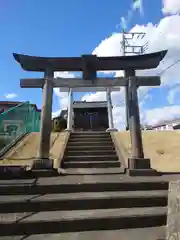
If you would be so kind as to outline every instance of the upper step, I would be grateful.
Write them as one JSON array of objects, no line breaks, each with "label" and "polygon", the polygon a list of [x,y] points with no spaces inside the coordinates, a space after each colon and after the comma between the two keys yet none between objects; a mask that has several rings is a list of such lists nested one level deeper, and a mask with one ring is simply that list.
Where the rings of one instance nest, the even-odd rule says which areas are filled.
[{"label": "upper step", "polygon": [[83,135],[79,134],[77,135],[70,135],[70,138],[107,138],[111,139],[111,136],[109,135],[104,135],[100,134],[102,135],[92,134],[94,135],[90,134],[89,135],[87,134],[81,134]]},{"label": "upper step", "polygon": [[80,131],[82,132],[72,132],[71,135],[110,135],[110,133],[109,132],[101,131],[82,131],[84,132]]},{"label": "upper step", "polygon": [[98,147],[99,146],[105,146],[114,147],[114,145],[112,141],[91,141],[93,140],[89,141],[84,141],[86,140],[78,141],[80,140],[76,141],[71,141],[69,140],[67,144],[67,147],[72,146],[90,146],[90,147],[94,146]]},{"label": "upper step", "polygon": [[130,178],[126,178],[121,176],[115,175],[112,178],[112,175],[100,175],[98,176],[95,175],[91,176],[70,176],[62,177],[40,178],[29,179],[5,180],[0,180],[0,195],[35,194],[53,193],[88,192],[94,192],[117,191],[130,191],[133,189],[134,191],[143,190],[167,190],[169,182],[164,180],[159,177],[154,177],[153,180],[148,178],[138,178],[134,179]]},{"label": "upper step", "polygon": [[76,146],[72,145],[67,145],[67,151],[77,151],[75,150],[80,151],[86,151],[97,150],[101,151],[104,150],[102,151],[107,150],[114,150],[115,148],[115,147],[111,145],[102,146],[100,145],[101,146],[94,145],[96,146],[88,145],[82,145],[84,146],[80,145],[74,145]]},{"label": "upper step", "polygon": [[70,138],[68,141],[68,143],[79,142],[79,143],[88,142],[104,143],[110,143],[108,144],[112,143],[112,140],[110,139],[104,138],[106,139],[102,138]]},{"label": "upper step", "polygon": [[111,149],[109,150],[88,150],[80,149],[82,150],[76,149],[72,150],[67,150],[65,154],[65,156],[71,157],[76,156],[83,156],[85,157],[89,155],[96,155],[94,156],[99,155],[97,156],[102,155],[111,155],[109,156],[115,155],[116,157],[116,151]]}]

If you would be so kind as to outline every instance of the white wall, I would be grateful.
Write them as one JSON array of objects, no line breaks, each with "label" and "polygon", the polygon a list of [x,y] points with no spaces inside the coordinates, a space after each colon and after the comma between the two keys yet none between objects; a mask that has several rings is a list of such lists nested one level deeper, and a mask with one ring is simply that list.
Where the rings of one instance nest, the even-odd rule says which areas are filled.
[{"label": "white wall", "polygon": [[160,130],[162,131],[169,130],[167,131],[171,130],[169,131],[174,130],[173,127],[173,125],[171,124],[166,124],[168,125],[161,126],[154,129],[154,130],[159,131]]}]

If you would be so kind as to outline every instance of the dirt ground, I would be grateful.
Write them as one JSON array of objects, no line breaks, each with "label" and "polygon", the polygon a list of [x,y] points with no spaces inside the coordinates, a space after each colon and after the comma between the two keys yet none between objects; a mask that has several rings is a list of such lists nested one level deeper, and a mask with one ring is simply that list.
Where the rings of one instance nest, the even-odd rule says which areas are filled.
[{"label": "dirt ground", "polygon": [[[142,134],[144,150],[145,157],[150,158],[151,160],[151,167],[160,171],[165,172],[180,172],[180,131],[143,131]],[[114,133],[114,138],[115,136],[118,143],[119,141],[120,149],[122,146],[123,150],[123,155],[126,155],[126,160],[130,155],[131,157],[131,144],[130,139],[129,132],[116,132],[118,133]]]},{"label": "dirt ground", "polygon": [[[5,158],[1,161],[0,165],[4,164],[23,165],[28,163],[30,165],[37,156],[38,148],[39,148],[40,134],[38,133],[31,133],[23,139],[5,155]],[[63,132],[61,133],[52,133],[51,136],[51,140],[50,144],[51,148],[50,153],[50,157],[54,159],[55,158],[59,158],[59,154],[60,155],[63,148],[64,141],[67,133]]]}]

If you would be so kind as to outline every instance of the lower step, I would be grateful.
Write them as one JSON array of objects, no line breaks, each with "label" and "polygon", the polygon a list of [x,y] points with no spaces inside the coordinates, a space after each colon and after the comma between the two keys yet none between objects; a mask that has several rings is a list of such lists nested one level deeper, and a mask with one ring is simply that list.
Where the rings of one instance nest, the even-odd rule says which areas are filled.
[{"label": "lower step", "polygon": [[13,235],[11,239],[6,237],[0,237],[0,240],[12,240],[10,239],[19,240],[25,239],[28,240],[79,240],[129,240],[133,240],[131,239],[138,240],[165,240],[166,232],[166,228],[167,227],[163,226],[161,227],[155,227],[143,228],[120,230],[110,230],[102,231],[104,230],[95,231],[77,232],[65,233],[43,234],[27,236],[25,235],[13,237]]},{"label": "lower step", "polygon": [[120,166],[120,162],[118,161],[89,161],[79,162],[81,161],[80,159],[78,163],[77,161],[72,161],[64,162],[62,166],[66,169],[67,168],[115,168],[115,167],[119,168]]},{"label": "lower step", "polygon": [[11,214],[1,214],[0,230],[0,236],[24,235],[37,234],[53,233],[70,232],[85,231],[102,230],[113,230],[133,228],[139,228],[163,226],[166,225],[166,219],[167,209],[164,207],[155,207],[153,208],[141,208],[119,209],[82,210],[70,211],[41,212],[35,213],[18,213],[17,215]]},{"label": "lower step", "polygon": [[55,194],[33,195],[1,196],[0,205],[0,213],[14,213],[14,216],[16,213],[31,212],[35,212],[51,211],[49,212],[56,211],[85,210],[96,209],[98,212],[98,209],[130,208],[151,207],[163,207],[167,206],[167,191],[136,191],[122,192],[85,192],[77,193]]},{"label": "lower step", "polygon": [[90,155],[84,154],[86,155],[78,155],[80,156],[76,155],[66,156],[64,157],[64,161],[79,161],[83,162],[86,161],[84,162],[89,161],[103,161],[101,162],[108,161],[114,161],[118,160],[118,158],[116,154],[102,155]]},{"label": "lower step", "polygon": [[120,167],[116,168],[118,167],[114,168],[72,168],[66,169],[67,174],[70,175],[97,175],[114,174],[121,174],[125,173],[125,168],[122,167],[118,168]]}]

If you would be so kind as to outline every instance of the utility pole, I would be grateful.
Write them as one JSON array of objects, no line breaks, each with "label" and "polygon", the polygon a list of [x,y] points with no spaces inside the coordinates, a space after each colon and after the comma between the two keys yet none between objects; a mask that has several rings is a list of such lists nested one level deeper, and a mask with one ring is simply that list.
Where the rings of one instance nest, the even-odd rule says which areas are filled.
[{"label": "utility pole", "polygon": [[[143,45],[133,45],[129,44],[129,40],[133,40],[136,35],[137,37],[137,39],[143,39],[146,34],[142,32],[125,32],[123,29],[122,36],[122,55],[125,56],[127,55],[125,54],[133,54],[138,55],[142,54],[147,50],[148,46],[148,42],[147,42]],[[129,83],[128,81],[127,86],[125,86],[125,99],[126,123],[126,131],[130,130],[129,129]],[[125,70],[124,73],[124,77],[129,77],[128,70]]]}]

